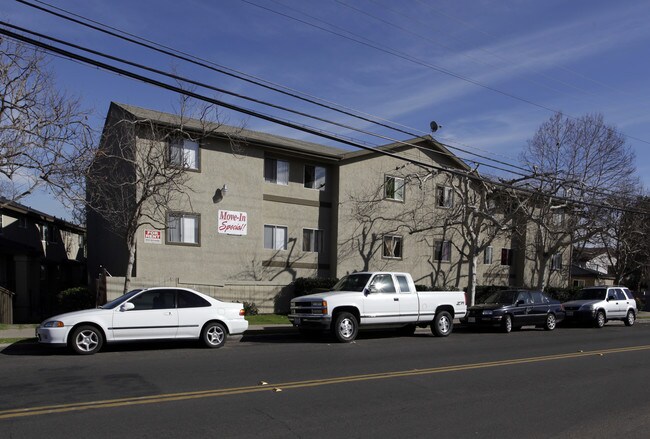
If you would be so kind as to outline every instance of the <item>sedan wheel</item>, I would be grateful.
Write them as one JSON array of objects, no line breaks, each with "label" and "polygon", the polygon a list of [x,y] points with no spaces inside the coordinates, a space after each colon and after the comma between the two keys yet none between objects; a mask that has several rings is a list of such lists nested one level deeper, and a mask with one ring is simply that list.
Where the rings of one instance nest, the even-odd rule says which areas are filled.
[{"label": "sedan wheel", "polygon": [[103,335],[95,326],[80,326],[74,330],[70,338],[71,342],[70,346],[76,354],[86,355],[90,355],[95,353],[100,350],[103,344]]},{"label": "sedan wheel", "polygon": [[605,325],[606,321],[606,319],[605,315],[603,311],[598,311],[597,315],[596,316],[595,324],[596,328],[601,328]]},{"label": "sedan wheel", "polygon": [[509,314],[507,314],[503,317],[502,326],[502,331],[506,333],[510,333],[513,329],[512,318]]},{"label": "sedan wheel", "polygon": [[547,316],[546,321],[544,327],[545,330],[550,331],[554,330],[556,327],[557,322],[556,319],[555,315],[551,313],[550,312]]},{"label": "sedan wheel", "polygon": [[634,311],[630,310],[629,310],[626,317],[625,321],[624,321],[626,326],[631,326],[633,325],[635,321],[635,316],[636,318]]},{"label": "sedan wheel", "polygon": [[226,340],[226,335],[227,333],[225,327],[221,323],[215,322],[211,322],[206,325],[203,331],[202,336],[203,341],[206,346],[210,348],[218,348],[224,345]]}]

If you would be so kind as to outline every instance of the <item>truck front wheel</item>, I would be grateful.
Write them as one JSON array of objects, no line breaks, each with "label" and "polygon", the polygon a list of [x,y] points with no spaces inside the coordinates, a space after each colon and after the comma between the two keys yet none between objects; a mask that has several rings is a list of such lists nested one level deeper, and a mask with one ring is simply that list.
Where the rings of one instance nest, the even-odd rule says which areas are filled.
[{"label": "truck front wheel", "polygon": [[431,327],[432,333],[436,336],[441,337],[445,337],[449,335],[452,331],[453,327],[453,319],[450,313],[446,311],[441,311],[435,315],[434,321],[432,322]]},{"label": "truck front wheel", "polygon": [[355,316],[348,312],[342,312],[336,315],[334,324],[332,328],[334,335],[339,342],[347,343],[351,342],[356,338],[358,331],[358,322]]}]

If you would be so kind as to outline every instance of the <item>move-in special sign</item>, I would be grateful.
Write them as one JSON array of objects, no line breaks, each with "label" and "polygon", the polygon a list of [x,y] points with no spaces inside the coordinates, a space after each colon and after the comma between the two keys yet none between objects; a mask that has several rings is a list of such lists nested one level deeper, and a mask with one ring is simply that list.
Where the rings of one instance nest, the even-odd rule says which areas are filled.
[{"label": "move-in special sign", "polygon": [[160,230],[155,230],[145,229],[144,232],[144,241],[145,243],[154,244],[160,244],[162,243],[161,232]]},{"label": "move-in special sign", "polygon": [[223,210],[218,210],[218,233],[234,235],[247,235],[247,214],[244,212],[229,211]]}]

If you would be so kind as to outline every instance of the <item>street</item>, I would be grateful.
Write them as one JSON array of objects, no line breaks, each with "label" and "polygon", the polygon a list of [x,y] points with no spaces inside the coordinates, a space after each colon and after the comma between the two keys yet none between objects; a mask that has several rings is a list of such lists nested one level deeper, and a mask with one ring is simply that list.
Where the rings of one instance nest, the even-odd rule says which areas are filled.
[{"label": "street", "polygon": [[650,324],[639,324],[628,328],[614,321],[603,328],[560,328],[551,332],[530,328],[508,334],[487,331],[471,332],[459,327],[448,338],[436,338],[424,329],[409,337],[400,337],[389,331],[363,333],[354,344],[338,344],[327,338],[305,340],[296,333],[244,335],[241,339],[230,339],[223,349],[203,349],[192,343],[114,345],[93,356],[73,356],[66,351],[19,343],[0,353],[0,430],[2,438],[115,437],[187,438],[192,437],[430,437],[438,434],[447,437],[610,437],[614,435],[645,438],[650,425],[648,394],[650,358]]}]

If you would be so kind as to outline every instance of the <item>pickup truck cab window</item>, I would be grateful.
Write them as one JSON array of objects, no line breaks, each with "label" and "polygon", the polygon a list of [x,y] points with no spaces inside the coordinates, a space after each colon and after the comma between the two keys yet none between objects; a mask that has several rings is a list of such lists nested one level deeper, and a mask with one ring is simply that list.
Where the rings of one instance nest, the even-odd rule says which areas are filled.
[{"label": "pickup truck cab window", "polygon": [[406,276],[398,276],[400,275],[396,276],[396,277],[400,290],[401,293],[409,293],[411,292],[409,286]]},{"label": "pickup truck cab window", "polygon": [[395,285],[391,275],[389,274],[377,274],[372,280],[369,286],[370,288],[374,288],[378,293],[396,293]]}]

